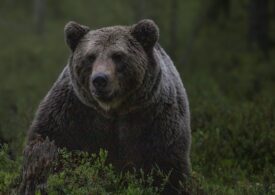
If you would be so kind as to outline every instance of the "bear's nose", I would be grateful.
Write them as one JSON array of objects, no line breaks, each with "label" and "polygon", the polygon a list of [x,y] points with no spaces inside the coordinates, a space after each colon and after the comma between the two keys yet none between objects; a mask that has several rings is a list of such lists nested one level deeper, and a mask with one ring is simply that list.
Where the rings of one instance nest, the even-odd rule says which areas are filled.
[{"label": "bear's nose", "polygon": [[108,82],[108,78],[106,74],[102,73],[99,73],[95,75],[92,78],[92,82],[94,86],[97,90],[101,90],[105,88],[106,87]]}]

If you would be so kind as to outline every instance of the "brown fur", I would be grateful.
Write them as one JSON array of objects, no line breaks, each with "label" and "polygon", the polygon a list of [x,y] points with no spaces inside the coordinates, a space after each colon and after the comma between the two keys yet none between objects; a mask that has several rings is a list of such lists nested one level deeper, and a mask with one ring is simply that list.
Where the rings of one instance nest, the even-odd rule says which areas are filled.
[{"label": "brown fur", "polygon": [[[72,52],[67,65],[54,85],[40,105],[29,132],[28,143],[35,139],[36,134],[54,141],[58,147],[66,147],[70,150],[81,150],[93,153],[102,148],[109,150],[109,162],[113,163],[115,167],[122,170],[129,165],[136,168],[142,168],[147,172],[156,164],[167,173],[172,170],[170,181],[172,185],[178,186],[178,181],[186,178],[190,171],[189,155],[191,140],[190,118],[188,101],[187,96],[179,75],[173,63],[169,57],[157,42],[159,35],[159,29],[152,20],[144,20],[132,26],[115,26],[90,31],[85,27],[73,22],[66,25],[65,30],[66,41]],[[96,96],[96,91],[90,78],[98,72],[108,75],[109,81],[105,91],[107,95],[103,98]],[[29,158],[31,153],[24,157]],[[176,193],[171,186],[170,190]]]}]

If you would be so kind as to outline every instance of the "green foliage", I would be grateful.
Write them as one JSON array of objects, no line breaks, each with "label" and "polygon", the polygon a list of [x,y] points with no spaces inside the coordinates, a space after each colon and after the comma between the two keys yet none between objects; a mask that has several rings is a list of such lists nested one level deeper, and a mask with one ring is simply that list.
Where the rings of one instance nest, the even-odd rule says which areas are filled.
[{"label": "green foliage", "polygon": [[98,155],[90,155],[84,152],[77,152],[71,153],[63,149],[59,151],[59,160],[55,167],[62,170],[50,176],[48,182],[48,190],[49,194],[86,194],[129,194],[133,195],[138,194],[158,194],[163,190],[153,186],[153,174],[158,173],[163,179],[164,183],[166,177],[159,171],[152,170],[151,174],[145,175],[142,170],[132,172],[120,173],[116,172],[112,165],[107,163],[107,151],[101,150]]},{"label": "green foliage", "polygon": [[[167,183],[168,175],[163,174],[158,168],[153,169],[147,176],[142,170],[134,170],[123,173],[117,172],[112,165],[107,163],[107,151],[101,149],[98,155],[94,154],[91,155],[85,152],[76,151],[74,152],[69,152],[64,149],[60,149],[58,161],[55,162],[54,171],[49,177],[47,185],[47,191],[50,195],[71,194],[108,194],[131,195],[150,195],[159,194],[163,191],[164,187]],[[206,178],[194,171],[193,170],[192,176],[186,183],[182,183],[182,189],[186,190],[192,194],[227,194],[238,195],[249,194],[253,195],[260,194],[272,194],[272,187],[267,183],[263,183],[244,181],[235,181],[234,186],[228,186],[220,185],[219,181],[208,181]],[[0,151],[0,194],[12,193],[16,193],[16,189],[19,185],[20,164],[20,160],[11,160],[8,154],[8,149],[6,144]],[[157,176],[162,181],[162,185],[158,189],[154,184],[153,176]],[[38,190],[36,193],[41,194]]]},{"label": "green foliage", "polygon": [[243,194],[251,195],[266,194],[270,195],[274,192],[274,188],[272,192],[271,186],[267,186],[262,183],[254,183],[247,181],[235,181],[235,184],[231,186],[229,185],[222,185],[222,182],[218,181],[208,180],[200,174],[197,174],[199,173],[193,171],[191,179],[189,179],[187,183],[182,185],[183,188],[188,190],[187,191],[191,194],[210,194],[239,195],[245,195]]},{"label": "green foliage", "polygon": [[[253,181],[256,175],[260,176],[257,180],[262,183],[265,178],[269,178],[270,183],[274,182],[274,174],[275,154],[273,149],[275,146],[275,127],[273,122],[275,118],[274,81],[275,72],[273,67],[274,55],[269,61],[258,51],[247,51],[242,42],[235,46],[231,45],[229,48],[220,46],[230,41],[228,36],[217,36],[217,31],[222,35],[226,35],[225,31],[230,31],[231,27],[224,27],[223,32],[215,26],[210,26],[204,30],[199,40],[200,46],[195,46],[195,53],[201,56],[199,60],[195,57],[191,59],[194,64],[193,70],[195,74],[189,75],[185,75],[185,78],[191,104],[193,131],[193,154],[192,158],[195,169],[212,178],[219,181],[221,180],[234,184],[236,180],[248,180]],[[204,49],[206,46],[211,47],[212,53],[206,55]],[[230,38],[233,39],[239,34],[233,35]],[[204,65],[196,66],[196,64],[201,64],[203,60]],[[238,48],[238,53],[234,50]],[[207,169],[203,166],[207,164]]]},{"label": "green foliage", "polygon": [[8,153],[8,146],[6,145],[1,146],[0,144],[0,195],[2,191],[3,192],[8,192],[14,183],[19,174],[19,162],[17,161],[11,160],[10,157]]}]

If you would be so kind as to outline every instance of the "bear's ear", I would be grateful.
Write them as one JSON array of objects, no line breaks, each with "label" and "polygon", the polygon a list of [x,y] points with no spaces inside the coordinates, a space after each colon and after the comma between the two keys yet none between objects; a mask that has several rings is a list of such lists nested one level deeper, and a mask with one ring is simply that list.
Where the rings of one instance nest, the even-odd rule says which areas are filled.
[{"label": "bear's ear", "polygon": [[159,29],[157,25],[156,25],[154,21],[147,19],[139,21],[137,24],[136,24],[132,26],[131,33],[134,38],[142,45],[145,50],[149,50],[153,48],[156,42],[158,41],[159,37]]},{"label": "bear's ear", "polygon": [[64,31],[65,36],[65,40],[67,44],[71,49],[73,51],[75,50],[77,45],[82,37],[90,30],[89,27],[82,25],[79,24],[73,21],[69,21],[65,26]]}]

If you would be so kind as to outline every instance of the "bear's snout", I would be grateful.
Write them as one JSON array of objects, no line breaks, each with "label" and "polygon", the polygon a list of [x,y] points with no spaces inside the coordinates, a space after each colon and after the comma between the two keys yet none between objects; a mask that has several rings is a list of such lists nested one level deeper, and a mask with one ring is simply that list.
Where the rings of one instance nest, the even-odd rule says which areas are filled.
[{"label": "bear's snout", "polygon": [[104,101],[109,101],[112,99],[113,95],[113,83],[111,77],[108,73],[102,72],[98,72],[96,73],[91,75],[90,80],[90,87],[91,93],[97,100]]},{"label": "bear's snout", "polygon": [[104,89],[105,89],[107,85],[109,80],[107,75],[103,73],[99,73],[95,75],[92,78],[92,83],[96,90],[99,91],[104,91]]}]

